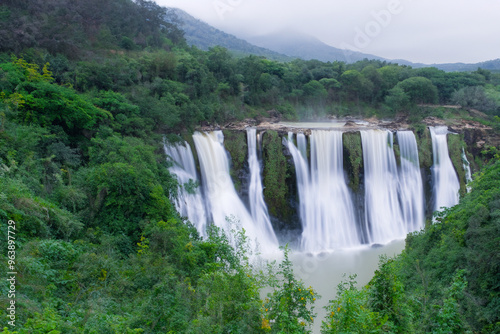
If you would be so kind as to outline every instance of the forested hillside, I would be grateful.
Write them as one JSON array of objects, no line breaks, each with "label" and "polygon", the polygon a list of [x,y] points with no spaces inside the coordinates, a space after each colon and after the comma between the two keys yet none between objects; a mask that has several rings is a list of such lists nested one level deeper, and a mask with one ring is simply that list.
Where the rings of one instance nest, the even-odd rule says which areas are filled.
[{"label": "forested hillside", "polygon": [[216,46],[221,46],[226,48],[234,54],[245,56],[250,54],[259,56],[263,56],[270,60],[287,61],[291,60],[294,58],[264,48],[253,45],[248,42],[233,35],[226,33],[211,26],[204,22],[193,17],[184,11],[176,8],[172,12],[176,15],[175,22],[178,22],[178,26],[184,31],[184,36],[186,40],[187,44],[195,46],[202,50],[206,51],[210,48]]},{"label": "forested hillside", "polygon": [[[286,120],[332,116],[403,117],[415,123],[430,115],[440,118],[472,118],[498,129],[500,122],[500,76],[480,68],[470,73],[448,73],[432,68],[416,69],[375,61],[363,61],[353,64],[295,60],[284,64],[255,56],[236,58],[219,46],[206,51],[187,46],[174,18],[164,19],[172,13],[147,0],[114,0],[96,1],[46,0],[29,1],[7,0],[0,5],[0,178],[1,262],[6,273],[9,259],[16,270],[15,328],[2,321],[3,333],[199,333],[306,332],[313,319],[314,291],[295,279],[286,256],[275,275],[263,275],[250,263],[242,232],[234,231],[242,246],[234,250],[224,232],[212,227],[208,237],[203,240],[189,222],[178,215],[171,201],[177,190],[177,181],[168,171],[163,146],[164,135],[172,139],[203,124],[223,124],[230,121],[267,116],[270,109]],[[498,210],[499,168],[497,150],[492,147],[482,157],[492,161],[473,186],[476,190],[429,231],[408,238],[406,251],[399,259],[383,263],[368,290],[356,291],[360,317],[367,312],[374,332],[462,332],[463,328],[485,333],[498,330]],[[7,319],[11,288],[7,280],[2,280],[0,300],[2,319]],[[260,301],[259,289],[271,283],[278,292],[266,301]],[[464,109],[426,108],[421,104],[460,104]],[[336,332],[337,305],[332,315],[326,330]],[[338,299],[351,303],[350,287]],[[350,313],[344,319],[348,323],[357,318]]]}]

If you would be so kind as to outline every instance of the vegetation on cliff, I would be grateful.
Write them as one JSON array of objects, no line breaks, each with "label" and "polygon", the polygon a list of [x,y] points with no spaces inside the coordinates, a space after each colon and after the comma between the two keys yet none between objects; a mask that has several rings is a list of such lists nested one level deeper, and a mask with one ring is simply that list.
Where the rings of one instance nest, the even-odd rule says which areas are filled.
[{"label": "vegetation on cliff", "polygon": [[292,213],[288,201],[288,188],[287,184],[288,172],[288,165],[287,160],[283,153],[282,139],[276,131],[268,130],[263,136],[263,156],[264,166],[263,175],[264,197],[267,204],[270,214],[285,221],[288,220]]},{"label": "vegetation on cliff", "polygon": [[223,130],[224,138],[224,146],[228,151],[231,158],[232,165],[231,167],[230,174],[236,189],[239,191],[241,187],[241,177],[244,173],[244,167],[247,160],[248,152],[248,148],[246,140],[246,134],[243,132],[235,131],[231,131]]},{"label": "vegetation on cliff", "polygon": [[349,188],[356,192],[359,192],[361,172],[363,171],[363,158],[362,151],[361,136],[359,132],[345,132],[343,135],[343,143],[344,165],[344,169],[348,171],[349,183]]}]

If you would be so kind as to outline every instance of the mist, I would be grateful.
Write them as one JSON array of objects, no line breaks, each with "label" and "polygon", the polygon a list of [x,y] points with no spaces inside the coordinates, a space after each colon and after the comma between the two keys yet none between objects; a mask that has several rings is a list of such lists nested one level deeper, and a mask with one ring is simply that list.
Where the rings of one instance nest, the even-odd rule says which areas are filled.
[{"label": "mist", "polygon": [[456,62],[473,63],[500,58],[500,43],[498,43],[500,2],[491,0],[466,1],[396,0],[362,0],[354,2],[343,0],[328,1],[322,0],[308,1],[286,0],[156,0],[158,4],[167,7],[177,7],[219,29],[242,38],[269,34],[285,30],[311,35],[332,46],[368,53],[389,59],[401,59],[429,64]]}]

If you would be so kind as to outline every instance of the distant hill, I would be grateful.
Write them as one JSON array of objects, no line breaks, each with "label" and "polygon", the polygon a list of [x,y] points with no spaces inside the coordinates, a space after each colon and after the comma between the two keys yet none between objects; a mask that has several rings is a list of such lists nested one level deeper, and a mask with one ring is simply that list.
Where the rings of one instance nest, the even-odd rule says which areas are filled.
[{"label": "distant hill", "polygon": [[488,70],[497,72],[500,71],[500,59],[492,60],[473,64],[459,63],[455,63],[443,64],[431,65],[436,67],[445,71],[474,71],[478,69],[478,67]]},{"label": "distant hill", "polygon": [[263,47],[293,57],[301,58],[306,60],[313,59],[317,59],[321,61],[343,61],[347,63],[353,63],[365,59],[385,61],[410,66],[414,68],[433,67],[449,72],[456,71],[475,71],[480,67],[492,71],[500,71],[500,59],[492,60],[474,64],[458,63],[431,64],[415,63],[406,60],[398,59],[388,59],[369,54],[348,50],[344,50],[330,46],[311,36],[306,35],[291,31],[283,31],[279,33],[262,36],[248,37],[248,41],[258,46]]},{"label": "distant hill", "polygon": [[360,52],[339,49],[326,44],[314,37],[296,32],[287,30],[272,34],[261,36],[248,37],[248,41],[256,45],[262,47],[290,56],[307,60],[314,59],[326,62],[329,61],[342,61],[348,63],[353,63],[364,59],[385,60],[384,58],[369,54],[365,54]]},{"label": "distant hill", "polygon": [[244,40],[215,28],[200,20],[195,18],[182,10],[175,8],[173,10],[181,23],[180,27],[185,33],[184,37],[189,45],[193,45],[203,50],[207,50],[210,48],[218,45],[226,48],[237,55],[246,55],[251,54],[259,56],[263,56],[269,59],[283,61],[289,61],[294,58],[251,44]]},{"label": "distant hill", "polygon": [[455,71],[460,72],[465,72],[476,71],[480,66],[480,68],[489,70],[493,72],[500,72],[500,59],[498,59],[477,63],[454,63],[432,64],[414,63],[404,60],[398,59],[396,60],[391,60],[392,63],[397,63],[401,65],[406,65],[414,67],[412,68],[434,67],[447,72],[451,72]]}]

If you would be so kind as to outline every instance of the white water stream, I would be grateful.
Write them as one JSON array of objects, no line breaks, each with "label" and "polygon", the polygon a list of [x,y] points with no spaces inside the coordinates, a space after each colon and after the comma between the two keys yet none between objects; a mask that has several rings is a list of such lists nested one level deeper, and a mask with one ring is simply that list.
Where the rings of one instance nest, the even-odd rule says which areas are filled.
[{"label": "white water stream", "polygon": [[[227,232],[233,230],[243,228],[250,241],[250,246],[254,252],[271,253],[277,251],[277,245],[275,239],[274,234],[270,234],[256,225],[251,215],[237,194],[230,176],[229,161],[223,143],[224,137],[222,131],[215,131],[208,133],[194,133],[193,137],[198,155],[205,195],[211,217],[214,224]],[[234,244],[235,240],[229,240]]]},{"label": "white water stream", "polygon": [[297,134],[297,148],[291,140],[291,137],[285,142],[294,160],[299,191],[300,215],[303,228],[301,239],[301,249],[306,252],[318,252],[329,250],[354,247],[360,244],[356,228],[356,222],[351,197],[345,181],[343,165],[342,131],[326,131],[314,130],[310,136],[311,146],[311,169],[308,168],[306,154],[306,142],[304,134]]},{"label": "white water stream", "polygon": [[463,167],[465,172],[465,176],[466,188],[467,192],[470,192],[472,189],[470,185],[470,184],[472,181],[472,175],[469,161],[468,160],[464,149],[462,146],[462,159]]},{"label": "white water stream", "polygon": [[263,234],[266,235],[267,240],[263,239],[260,241],[271,243],[271,248],[278,248],[278,241],[273,230],[268,212],[267,206],[264,200],[263,193],[263,189],[261,177],[261,167],[258,159],[257,148],[257,138],[256,129],[247,129],[248,161],[250,170],[249,197],[251,213],[256,228],[259,232],[259,237]]},{"label": "white water stream", "polygon": [[171,158],[172,165],[168,170],[176,176],[179,184],[177,193],[177,197],[173,200],[176,208],[180,215],[187,218],[197,229],[201,236],[205,236],[207,220],[205,206],[199,185],[199,181],[197,176],[195,164],[192,152],[190,147],[186,142],[172,144],[168,143],[164,144],[165,153]]},{"label": "white water stream", "polygon": [[448,132],[447,127],[429,127],[432,139],[433,155],[433,165],[431,169],[433,178],[433,195],[434,203],[433,207],[434,211],[441,211],[443,207],[451,207],[457,204],[459,200],[459,194],[460,184],[456,173],[449,155],[447,140],[447,136]]},{"label": "white water stream", "polygon": [[398,198],[398,190],[399,184],[397,167],[393,147],[393,137],[391,132],[383,130],[370,130],[361,132],[363,151],[365,190],[365,223],[368,234],[369,243],[375,243],[384,244],[396,239],[403,238],[407,232],[406,224],[403,220],[403,216],[400,204]]},{"label": "white water stream", "polygon": [[398,131],[397,136],[400,152],[400,165],[399,182],[400,200],[402,212],[402,218],[406,225],[407,232],[418,230],[424,227],[425,219],[425,210],[423,185],[418,155],[417,143],[413,132],[409,131]]}]

